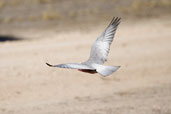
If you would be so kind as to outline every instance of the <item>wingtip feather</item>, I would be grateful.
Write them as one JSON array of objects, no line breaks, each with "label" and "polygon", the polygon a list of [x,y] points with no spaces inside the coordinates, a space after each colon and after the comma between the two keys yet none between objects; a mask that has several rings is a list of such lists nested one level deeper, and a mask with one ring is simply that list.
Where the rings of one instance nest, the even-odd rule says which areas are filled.
[{"label": "wingtip feather", "polygon": [[112,25],[116,26],[117,27],[120,23],[121,17],[113,17],[109,25],[108,26],[108,27]]},{"label": "wingtip feather", "polygon": [[54,66],[48,63],[45,64],[51,67]]}]

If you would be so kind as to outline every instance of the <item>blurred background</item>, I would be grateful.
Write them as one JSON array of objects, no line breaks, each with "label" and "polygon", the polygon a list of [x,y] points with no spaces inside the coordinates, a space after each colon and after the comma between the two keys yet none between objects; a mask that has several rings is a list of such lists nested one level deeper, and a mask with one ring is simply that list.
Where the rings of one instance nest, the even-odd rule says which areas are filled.
[{"label": "blurred background", "polygon": [[[171,114],[171,109],[171,57],[171,0],[0,0],[0,114],[79,114],[158,114]],[[48,62],[54,64],[77,62],[82,62],[88,59],[91,45],[107,26],[113,17],[122,17],[121,23],[117,29],[114,41],[113,41],[106,65],[116,66],[120,65],[122,67],[119,70],[110,76],[105,78],[97,74],[91,75],[73,70],[50,68],[44,63]]]},{"label": "blurred background", "polygon": [[16,28],[23,27],[30,27],[34,26],[34,28],[37,27],[44,26],[53,27],[57,25],[62,24],[62,26],[67,26],[68,28],[68,24],[74,23],[91,23],[89,22],[95,23],[108,20],[112,18],[113,16],[117,16],[121,17],[125,19],[134,18],[143,18],[147,17],[149,18],[153,17],[157,17],[165,15],[169,15],[171,11],[171,1],[169,0],[125,0],[92,0],[94,1],[88,0],[74,0],[70,1],[62,0],[0,0],[0,14],[1,12],[0,18],[1,30],[5,27],[18,27]]}]

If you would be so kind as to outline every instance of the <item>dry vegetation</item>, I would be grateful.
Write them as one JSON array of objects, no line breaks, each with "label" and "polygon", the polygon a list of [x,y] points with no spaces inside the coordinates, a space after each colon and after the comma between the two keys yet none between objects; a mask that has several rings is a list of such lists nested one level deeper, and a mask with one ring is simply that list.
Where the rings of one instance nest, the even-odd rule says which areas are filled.
[{"label": "dry vegetation", "polygon": [[19,26],[19,25],[23,25],[28,26],[37,24],[36,25],[38,26],[47,23],[46,25],[49,25],[54,26],[54,23],[57,24],[63,23],[63,26],[65,21],[72,23],[76,21],[78,24],[78,21],[82,22],[91,21],[95,21],[98,19],[99,21],[103,21],[110,18],[114,15],[120,16],[125,18],[134,17],[144,17],[149,16],[147,17],[160,16],[166,14],[170,14],[171,8],[171,1],[169,0],[125,0],[92,0],[94,1],[87,0],[83,1],[77,0],[68,1],[58,0],[0,0],[0,23],[1,25],[5,23],[5,25],[11,24],[10,25],[10,26],[13,24]]}]

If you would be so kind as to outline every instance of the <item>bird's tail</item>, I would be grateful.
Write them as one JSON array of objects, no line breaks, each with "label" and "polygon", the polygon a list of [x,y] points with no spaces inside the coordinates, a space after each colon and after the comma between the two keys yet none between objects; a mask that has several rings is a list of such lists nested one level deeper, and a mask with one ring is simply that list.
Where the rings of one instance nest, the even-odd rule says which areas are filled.
[{"label": "bird's tail", "polygon": [[97,69],[95,70],[101,75],[105,77],[108,76],[114,72],[121,67],[119,66],[106,66],[102,65],[96,64],[92,66]]}]

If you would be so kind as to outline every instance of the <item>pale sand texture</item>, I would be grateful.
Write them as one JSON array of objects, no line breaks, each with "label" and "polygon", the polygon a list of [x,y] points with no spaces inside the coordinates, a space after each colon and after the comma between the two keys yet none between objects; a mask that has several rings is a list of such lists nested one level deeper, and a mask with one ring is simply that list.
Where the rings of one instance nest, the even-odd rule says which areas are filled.
[{"label": "pale sand texture", "polygon": [[100,34],[101,34],[108,23],[106,23],[96,27],[98,28],[93,27],[89,30],[83,31],[81,30],[65,31],[59,33],[54,30],[25,30],[15,31],[16,35],[31,38],[21,41],[0,43],[0,114],[90,114],[167,114],[171,114],[171,21],[166,19],[161,18],[161,19],[149,19],[137,22],[127,22],[123,20],[117,31],[115,38],[110,51],[106,65],[121,65],[121,68],[117,72],[106,78],[101,77],[98,73],[94,75],[80,72],[74,70],[51,68],[45,65],[45,61],[54,64],[72,62],[81,62],[87,59],[89,55],[91,45]]}]

